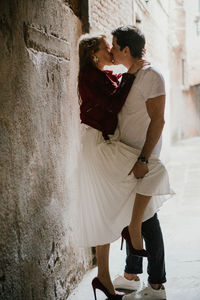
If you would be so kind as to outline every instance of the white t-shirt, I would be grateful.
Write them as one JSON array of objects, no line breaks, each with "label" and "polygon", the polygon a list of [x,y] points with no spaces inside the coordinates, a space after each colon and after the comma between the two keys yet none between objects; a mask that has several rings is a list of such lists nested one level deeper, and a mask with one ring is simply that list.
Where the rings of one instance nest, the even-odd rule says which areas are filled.
[{"label": "white t-shirt", "polygon": [[[119,120],[120,140],[126,144],[133,147],[137,149],[142,149],[145,143],[147,130],[150,122],[150,118],[147,112],[146,106],[146,102],[149,98],[153,98],[161,95],[165,95],[165,86],[163,77],[153,66],[148,66],[138,71],[136,78],[132,86],[125,103],[119,115]],[[162,138],[161,136],[152,153],[158,157],[159,157],[161,149],[162,143]]]}]

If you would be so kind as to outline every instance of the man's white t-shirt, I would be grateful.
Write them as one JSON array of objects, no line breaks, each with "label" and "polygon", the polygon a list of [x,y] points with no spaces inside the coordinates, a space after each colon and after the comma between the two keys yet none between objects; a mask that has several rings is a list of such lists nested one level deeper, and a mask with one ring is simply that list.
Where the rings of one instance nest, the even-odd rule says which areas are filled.
[{"label": "man's white t-shirt", "polygon": [[[163,77],[158,70],[151,66],[147,66],[138,71],[136,78],[132,86],[125,103],[121,111],[118,116],[119,120],[120,140],[126,144],[140,150],[143,148],[146,138],[147,129],[149,128],[150,118],[147,112],[146,106],[146,102],[149,98],[153,98],[161,95],[165,95],[165,86]],[[159,158],[162,144],[162,138],[161,136],[152,153],[152,154]]]}]

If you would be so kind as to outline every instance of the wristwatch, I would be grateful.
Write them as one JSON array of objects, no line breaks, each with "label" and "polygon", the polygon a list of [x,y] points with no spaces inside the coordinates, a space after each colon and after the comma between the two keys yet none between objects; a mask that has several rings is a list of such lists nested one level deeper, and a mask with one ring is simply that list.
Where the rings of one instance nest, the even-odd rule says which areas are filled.
[{"label": "wristwatch", "polygon": [[138,159],[138,161],[142,162],[147,164],[148,163],[148,159],[144,156],[139,156]]}]

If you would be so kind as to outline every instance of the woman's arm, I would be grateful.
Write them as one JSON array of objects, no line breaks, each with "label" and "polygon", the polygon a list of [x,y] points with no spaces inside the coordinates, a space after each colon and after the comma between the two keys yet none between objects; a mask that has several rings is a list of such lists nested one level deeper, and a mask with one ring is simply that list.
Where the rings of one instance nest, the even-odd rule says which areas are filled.
[{"label": "woman's arm", "polygon": [[82,101],[80,109],[81,113],[80,116],[82,122],[98,130],[102,131],[104,138],[108,140],[108,134],[113,134],[115,129],[117,125],[117,114],[121,109],[127,97],[129,91],[132,85],[135,76],[127,73],[122,75],[122,80],[120,84],[117,77],[112,74],[111,73],[112,79],[109,78],[107,73],[97,70],[92,70],[93,74],[90,72],[85,73],[80,79],[79,84],[79,91]]},{"label": "woman's arm", "polygon": [[118,114],[124,104],[129,92],[135,78],[134,74],[125,73],[122,75],[122,79],[120,84],[117,76],[113,75],[112,72],[104,72],[97,70],[93,70],[92,74],[85,75],[83,79],[84,83],[83,84],[86,91],[90,99],[92,99],[91,104],[91,109],[95,109],[100,108],[106,111],[111,112],[114,114]]},{"label": "woman's arm", "polygon": [[125,73],[122,75],[122,79],[120,84],[119,85],[111,95],[109,95],[107,110],[115,114],[118,114],[121,110],[125,102],[133,83],[135,79],[135,75],[129,73]]}]

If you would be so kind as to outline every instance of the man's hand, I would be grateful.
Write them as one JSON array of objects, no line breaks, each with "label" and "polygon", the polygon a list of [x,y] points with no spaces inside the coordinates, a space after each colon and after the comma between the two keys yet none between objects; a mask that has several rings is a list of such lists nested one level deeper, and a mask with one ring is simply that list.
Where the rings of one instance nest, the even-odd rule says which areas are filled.
[{"label": "man's hand", "polygon": [[145,163],[138,161],[137,161],[131,170],[128,175],[130,175],[132,172],[137,179],[142,178],[149,172],[148,165]]},{"label": "man's hand", "polygon": [[132,64],[128,71],[128,73],[133,74],[134,74],[139,70],[144,67],[150,65],[150,62],[147,61],[143,59],[136,59],[134,63],[135,64]]}]

